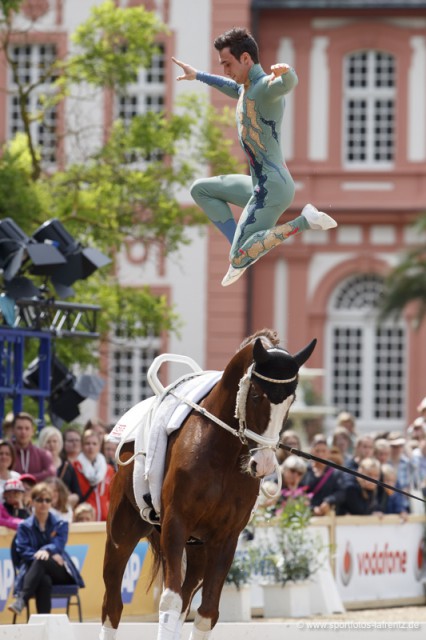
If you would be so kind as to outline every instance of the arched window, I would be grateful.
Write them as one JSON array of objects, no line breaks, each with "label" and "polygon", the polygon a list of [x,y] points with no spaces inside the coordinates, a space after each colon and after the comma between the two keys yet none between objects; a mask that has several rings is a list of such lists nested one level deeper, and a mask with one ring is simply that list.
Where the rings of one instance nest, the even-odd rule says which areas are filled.
[{"label": "arched window", "polygon": [[343,153],[345,165],[349,168],[388,168],[393,165],[395,150],[395,121],[396,99],[395,64],[394,56],[383,52],[374,51],[359,51],[344,58],[344,148]]},{"label": "arched window", "polygon": [[338,411],[347,410],[357,418],[357,431],[374,431],[384,429],[400,429],[404,426],[405,408],[406,353],[405,346],[405,329],[403,323],[387,322],[379,325],[377,319],[377,309],[383,290],[383,278],[374,274],[363,274],[354,276],[342,283],[334,293],[330,301],[326,356],[327,358],[326,369],[327,403],[333,405]]}]

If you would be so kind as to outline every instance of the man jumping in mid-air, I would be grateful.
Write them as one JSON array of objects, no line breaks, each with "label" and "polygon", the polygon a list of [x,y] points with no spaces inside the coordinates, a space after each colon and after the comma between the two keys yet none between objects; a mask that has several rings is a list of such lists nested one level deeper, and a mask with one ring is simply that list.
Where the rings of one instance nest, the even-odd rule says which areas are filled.
[{"label": "man jumping in mid-air", "polygon": [[[230,266],[222,282],[222,286],[228,286],[237,280],[249,266],[287,238],[307,229],[325,230],[338,226],[333,219],[310,204],[305,206],[300,216],[289,222],[275,226],[282,213],[290,206],[294,196],[294,183],[285,163],[280,146],[280,131],[284,110],[284,96],[296,86],[298,81],[295,71],[287,64],[272,65],[270,76],[265,73],[259,63],[259,56],[257,43],[248,31],[242,28],[234,28],[214,40],[214,46],[219,52],[219,60],[224,70],[225,77],[204,73],[172,57],[184,72],[177,80],[199,80],[238,100],[236,112],[239,139],[249,161],[251,175],[226,175],[196,180],[191,189],[191,194],[195,201],[231,243]],[[237,225],[232,214],[230,203],[244,208]]]}]

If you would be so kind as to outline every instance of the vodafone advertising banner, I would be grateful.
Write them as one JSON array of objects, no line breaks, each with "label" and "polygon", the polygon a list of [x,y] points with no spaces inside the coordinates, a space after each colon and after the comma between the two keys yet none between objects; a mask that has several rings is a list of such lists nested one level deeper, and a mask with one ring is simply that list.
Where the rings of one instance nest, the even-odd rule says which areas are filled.
[{"label": "vodafone advertising banner", "polygon": [[424,523],[409,523],[390,525],[370,525],[366,522],[361,525],[351,525],[345,526],[339,522],[335,530],[336,556],[336,569],[335,576],[339,593],[345,603],[360,601],[416,598],[424,596],[423,582],[426,577],[426,570],[423,553],[424,545]]}]

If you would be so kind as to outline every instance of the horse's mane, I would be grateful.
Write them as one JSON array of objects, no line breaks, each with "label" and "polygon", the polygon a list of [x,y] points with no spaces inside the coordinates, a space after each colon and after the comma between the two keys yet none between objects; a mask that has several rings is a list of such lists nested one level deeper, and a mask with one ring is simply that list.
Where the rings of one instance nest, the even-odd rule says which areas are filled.
[{"label": "horse's mane", "polygon": [[278,346],[280,341],[277,332],[270,329],[265,328],[255,332],[255,333],[248,337],[243,340],[239,347],[237,351],[239,351],[249,344],[253,342],[258,338],[266,338],[270,342],[271,346]]}]

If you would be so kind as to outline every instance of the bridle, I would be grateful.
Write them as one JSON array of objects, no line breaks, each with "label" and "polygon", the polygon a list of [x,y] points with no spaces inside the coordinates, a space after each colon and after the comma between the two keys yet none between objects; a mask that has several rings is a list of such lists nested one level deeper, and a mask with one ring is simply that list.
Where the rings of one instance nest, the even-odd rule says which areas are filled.
[{"label": "bridle", "polygon": [[[294,381],[297,377],[297,375],[290,379],[282,380],[266,378],[254,370],[254,363],[252,363],[244,375],[240,380],[236,399],[235,416],[238,420],[238,430],[231,426],[198,404],[185,397],[181,396],[172,389],[167,392],[180,401],[185,403],[196,411],[233,435],[239,438],[242,444],[247,445],[250,439],[265,448],[278,449],[279,443],[279,438],[272,438],[263,436],[248,428],[246,422],[246,407],[248,395],[252,380],[252,374],[269,382],[285,384]],[[291,404],[294,399],[294,394],[291,394],[285,401],[291,400]]]},{"label": "bridle", "polygon": [[[252,363],[244,375],[240,380],[236,399],[235,416],[238,420],[238,430],[229,425],[203,407],[187,398],[181,396],[171,389],[169,393],[182,402],[188,404],[191,408],[199,413],[238,438],[243,445],[248,445],[249,440],[253,441],[261,446],[249,450],[251,455],[256,451],[263,449],[271,449],[275,451],[279,448],[279,435],[273,438],[264,436],[255,432],[247,427],[246,416],[247,399],[251,384],[253,375],[263,380],[277,384],[287,384],[297,379],[297,373],[293,378],[281,380],[269,378],[255,371],[254,367],[256,363]],[[278,461],[276,459],[275,468],[278,482],[276,493],[271,493],[261,490],[269,497],[275,497],[280,493],[282,484],[281,474]],[[284,401],[288,404],[287,412],[294,400],[294,394],[290,394]]]}]

